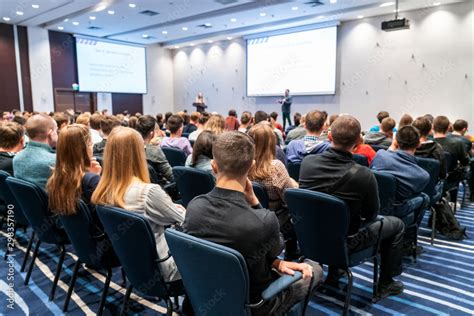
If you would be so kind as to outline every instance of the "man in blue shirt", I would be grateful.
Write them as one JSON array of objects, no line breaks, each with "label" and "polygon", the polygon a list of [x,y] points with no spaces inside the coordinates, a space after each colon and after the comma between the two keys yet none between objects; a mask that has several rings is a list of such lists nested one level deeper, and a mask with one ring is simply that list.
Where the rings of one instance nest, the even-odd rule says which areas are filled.
[{"label": "man in blue shirt", "polygon": [[291,112],[292,96],[290,96],[290,90],[286,88],[285,92],[284,97],[278,101],[282,106],[281,111],[282,109],[283,125],[283,130],[287,129],[286,128],[286,120],[290,126],[292,125],[291,120]]},{"label": "man in blue shirt", "polygon": [[30,140],[26,148],[15,156],[13,160],[13,168],[14,176],[21,179],[34,183],[44,189],[48,179],[50,177],[52,168],[55,164],[56,159],[56,155],[53,149],[56,145],[58,136],[57,131],[57,124],[51,117],[45,114],[37,114],[28,119],[25,126],[27,134]]}]

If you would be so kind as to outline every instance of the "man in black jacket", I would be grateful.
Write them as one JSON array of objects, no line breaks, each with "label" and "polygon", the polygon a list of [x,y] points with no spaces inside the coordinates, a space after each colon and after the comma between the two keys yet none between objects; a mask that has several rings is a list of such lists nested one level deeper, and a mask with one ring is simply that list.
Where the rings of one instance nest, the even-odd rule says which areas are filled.
[{"label": "man in black jacket", "polygon": [[450,124],[449,119],[445,116],[439,116],[435,118],[433,123],[434,137],[436,142],[442,146],[444,151],[450,152],[462,166],[467,166],[469,163],[469,157],[464,144],[460,139],[453,137],[447,137],[448,132]]},{"label": "man in black jacket", "polygon": [[[300,188],[317,191],[333,195],[343,200],[350,210],[350,219],[348,235],[348,242],[349,252],[355,252],[373,245],[376,241],[380,225],[379,220],[364,227],[363,225],[373,220],[378,214],[380,207],[377,184],[374,174],[367,168],[359,165],[353,161],[351,152],[360,136],[361,128],[360,124],[353,116],[343,115],[335,120],[328,135],[332,145],[329,150],[319,155],[309,155],[303,159],[300,172]],[[401,243],[404,231],[404,224],[400,219],[390,216],[385,216],[383,223],[380,251],[381,255],[381,268],[378,297],[385,297],[389,295],[397,295],[403,292],[403,283],[392,278],[402,273],[401,250]],[[327,283],[337,283],[339,276],[337,270],[330,268]]]}]

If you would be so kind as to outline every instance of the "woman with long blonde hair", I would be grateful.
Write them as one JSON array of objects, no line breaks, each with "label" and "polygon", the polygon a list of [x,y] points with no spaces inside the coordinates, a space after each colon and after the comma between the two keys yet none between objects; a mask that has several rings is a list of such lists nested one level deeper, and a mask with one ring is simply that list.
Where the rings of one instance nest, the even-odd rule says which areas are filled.
[{"label": "woman with long blonde hair", "polygon": [[223,116],[219,114],[215,114],[210,117],[206,124],[205,130],[209,130],[215,134],[215,135],[219,135],[223,133],[225,128],[225,120]]},{"label": "woman with long blonde hair", "polygon": [[[46,189],[48,193],[49,207],[52,212],[61,215],[72,215],[76,213],[77,203],[81,198],[90,205],[91,196],[99,181],[100,177],[101,167],[92,155],[92,142],[89,130],[86,126],[79,124],[75,124],[64,127],[58,138],[56,150],[56,162],[52,174],[47,183]],[[98,219],[94,216],[98,223]]]},{"label": "woman with long blonde hair", "polygon": [[[146,161],[142,136],[135,130],[125,127],[116,127],[110,134],[105,148],[103,160],[104,167],[101,179],[92,197],[92,202],[99,205],[112,205],[133,212],[140,213],[148,220],[155,235],[159,259],[167,258],[169,250],[164,236],[165,226],[183,223],[185,215],[185,209],[181,206],[173,203],[170,197],[156,184],[151,184]],[[169,282],[181,279],[174,261],[172,257],[159,264],[165,281]]]},{"label": "woman with long blonde hair", "polygon": [[276,136],[272,127],[268,122],[260,122],[252,127],[247,134],[254,139],[255,145],[255,164],[250,171],[249,176],[250,180],[259,183],[264,186],[268,196],[269,202],[269,209],[277,214],[280,225],[280,229],[286,240],[287,238],[285,257],[290,260],[298,256],[296,238],[284,196],[284,190],[288,188],[298,188],[298,183],[290,177],[284,164],[279,160],[275,158],[275,149],[277,141]]}]

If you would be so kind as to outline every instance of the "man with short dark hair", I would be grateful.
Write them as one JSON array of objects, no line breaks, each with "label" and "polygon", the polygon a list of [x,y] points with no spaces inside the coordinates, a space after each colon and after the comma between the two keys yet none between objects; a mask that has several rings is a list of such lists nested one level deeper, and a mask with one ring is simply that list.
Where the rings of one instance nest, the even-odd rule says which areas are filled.
[{"label": "man with short dark hair", "polygon": [[376,117],[379,123],[379,125],[376,125],[370,128],[369,132],[379,132],[381,127],[380,124],[382,123],[383,119],[390,117],[389,113],[386,111],[380,111],[377,115]]},{"label": "man with short dark hair", "polygon": [[262,121],[268,121],[269,117],[267,113],[263,111],[259,110],[260,111],[256,111],[254,117],[254,124],[257,124],[261,122]]},{"label": "man with short dark hair", "polygon": [[393,131],[396,125],[396,121],[392,118],[388,117],[382,120],[380,127],[380,131],[374,132],[370,132],[364,136],[364,143],[370,145],[377,145],[382,146],[387,148],[391,146],[393,138]]},{"label": "man with short dark hair", "polygon": [[318,139],[323,130],[325,123],[325,117],[323,112],[315,110],[306,114],[305,121],[305,127],[307,131],[306,135],[301,139],[291,141],[287,147],[286,153],[288,162],[294,163],[301,162],[305,156],[312,154],[320,154],[327,150],[330,146],[330,142]]},{"label": "man with short dark hair", "polygon": [[300,125],[300,121],[302,116],[301,113],[297,112],[296,112],[293,117],[293,121],[294,125],[291,125],[286,128],[285,133],[286,134],[287,134],[292,130],[299,126]]},{"label": "man with short dark hair", "polygon": [[183,129],[183,133],[187,133],[188,135],[193,132],[197,130],[198,127],[197,127],[199,119],[201,115],[201,113],[199,112],[192,112],[190,116],[190,121]]},{"label": "man with short dark hair", "polygon": [[101,156],[104,152],[108,136],[115,127],[121,126],[121,122],[120,119],[115,116],[103,116],[101,120],[100,125],[102,141],[101,141],[93,146],[93,154]]},{"label": "man with short dark hair", "polygon": [[166,125],[168,130],[170,131],[170,137],[164,137],[160,144],[161,147],[169,147],[179,149],[183,151],[187,156],[192,154],[192,146],[187,138],[182,137],[183,125],[183,118],[179,115],[172,115],[168,120]]},{"label": "man with short dark hair", "polygon": [[301,139],[306,135],[307,131],[305,127],[305,117],[306,115],[301,116],[299,123],[301,123],[287,134],[285,141],[287,145],[288,144],[292,141],[294,140]]},{"label": "man with short dark hair", "polygon": [[309,260],[301,263],[283,261],[277,258],[284,246],[277,218],[274,213],[262,208],[252,189],[252,185],[247,176],[250,169],[254,164],[254,144],[252,139],[246,134],[239,132],[225,132],[219,136],[213,147],[213,158],[211,165],[216,176],[216,186],[210,193],[196,197],[188,205],[183,228],[186,233],[201,238],[232,248],[240,252],[246,261],[249,275],[250,291],[250,303],[260,302],[262,293],[277,276],[271,269],[275,270],[280,274],[288,274],[293,275],[295,271],[303,272],[303,278],[260,307],[252,310],[252,315],[281,315],[286,312],[296,303],[302,300],[311,293],[322,277],[322,268],[317,264]]},{"label": "man with short dark hair", "polygon": [[13,175],[13,159],[15,155],[23,149],[24,143],[24,134],[22,126],[14,122],[2,122],[0,125],[0,170],[3,170],[7,172],[11,175]]},{"label": "man with short dark hair", "polygon": [[449,119],[445,116],[437,116],[434,120],[433,124],[434,136],[434,140],[438,143],[443,147],[444,151],[450,152],[461,165],[466,166],[469,164],[469,157],[465,146],[461,140],[456,138],[451,137],[447,137],[448,132],[450,125]]},{"label": "man with short dark hair", "polygon": [[468,128],[468,122],[462,119],[459,119],[454,122],[453,127],[453,131],[449,136],[462,141],[466,149],[466,151],[470,156],[471,154],[472,146],[472,142],[464,136],[467,132]]},{"label": "man with short dark hair", "polygon": [[153,116],[149,115],[143,115],[138,118],[135,128],[141,135],[144,141],[145,147],[145,152],[147,161],[149,161],[156,172],[159,178],[164,180],[173,181],[173,176],[172,169],[161,148],[159,145],[153,145],[149,143],[155,136],[155,130],[157,126],[156,120]]},{"label": "man with short dark hair", "polygon": [[56,164],[56,155],[54,151],[58,137],[57,130],[58,130],[56,122],[49,116],[45,114],[38,114],[29,118],[25,126],[29,138],[29,142],[25,149],[18,153],[13,159],[13,168],[14,176],[21,179],[34,183],[44,189],[47,181],[51,174],[52,167]]},{"label": "man with short dark hair", "polygon": [[91,115],[89,125],[90,123],[90,131],[92,143],[95,144],[99,143],[102,141],[102,137],[100,134],[100,124],[102,120],[103,117],[104,116],[98,113],[93,113],[95,114]]},{"label": "man with short dark hair", "polygon": [[[375,244],[381,223],[378,221],[371,223],[377,216],[380,208],[377,183],[374,175],[368,168],[361,166],[354,162],[351,152],[360,136],[361,130],[360,124],[354,117],[347,115],[342,115],[335,120],[329,133],[329,138],[332,142],[331,148],[322,154],[306,156],[303,160],[300,171],[300,188],[321,192],[335,196],[343,200],[346,204],[350,212],[350,221],[347,235],[349,252],[353,253]],[[404,224],[399,218],[385,215],[382,228],[380,249],[381,259],[381,269],[378,295],[382,297],[403,293],[403,283],[392,279],[402,273],[401,249],[404,230]],[[334,268],[330,267],[327,283],[332,284],[337,283],[342,274]]]}]

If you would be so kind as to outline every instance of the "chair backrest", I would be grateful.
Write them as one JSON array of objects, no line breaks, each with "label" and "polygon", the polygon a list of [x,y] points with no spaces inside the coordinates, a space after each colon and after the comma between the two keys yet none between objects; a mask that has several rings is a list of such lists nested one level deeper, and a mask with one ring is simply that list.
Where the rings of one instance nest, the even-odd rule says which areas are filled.
[{"label": "chair backrest", "polygon": [[438,184],[440,169],[440,163],[439,161],[435,159],[427,158],[416,157],[417,162],[418,166],[419,166],[429,173],[430,176],[430,180],[428,184],[423,191],[425,193],[431,198],[435,193],[435,189],[437,182]]},{"label": "chair backrest", "polygon": [[378,190],[380,203],[380,215],[388,215],[392,213],[393,207],[396,202],[396,198],[397,184],[396,178],[392,174],[385,172],[373,171],[377,181]]},{"label": "chair backrest", "polygon": [[215,184],[215,180],[211,173],[201,170],[194,168],[178,166],[173,168],[173,175],[182,199],[182,206],[187,207],[188,203],[194,198],[200,195],[205,194],[209,192],[214,188]]},{"label": "chair backrest", "polygon": [[372,144],[370,144],[370,145],[375,152],[376,150],[376,152],[380,150],[387,150],[388,148],[388,147],[380,145]]},{"label": "chair backrest", "polygon": [[349,265],[347,246],[347,236],[349,224],[349,211],[344,201],[340,199],[324,193],[301,189],[286,189],[285,195],[289,211],[291,215],[299,244],[302,252],[305,257],[323,264],[330,265],[341,268],[345,268]]},{"label": "chair backrest", "polygon": [[180,166],[184,166],[186,161],[186,154],[181,150],[176,148],[168,147],[162,147],[163,152],[165,155],[171,167]]},{"label": "chair backrest", "polygon": [[287,169],[290,176],[292,178],[296,181],[299,181],[300,167],[301,169],[301,162],[294,163],[290,163],[290,161],[287,165]]},{"label": "chair backrest", "polygon": [[252,182],[253,189],[255,194],[259,201],[262,207],[268,209],[269,207],[269,201],[267,193],[263,185],[260,184],[255,182]]},{"label": "chair backrest", "polygon": [[359,154],[353,154],[353,160],[360,165],[367,167],[369,167],[368,160],[366,156]]},{"label": "chair backrest", "polygon": [[29,223],[22,210],[19,204],[11,192],[5,180],[10,176],[10,174],[0,169],[0,194],[6,205],[8,208],[8,205],[13,205],[14,218],[17,225],[19,224],[23,226],[29,226]]},{"label": "chair backrest", "polygon": [[150,178],[151,183],[157,184],[161,184],[164,182],[160,180],[160,179],[157,172],[153,166],[152,162],[148,161],[147,162],[147,166]]},{"label": "chair backrest", "polygon": [[143,294],[162,298],[167,297],[167,292],[163,278],[157,261],[165,258],[158,258],[154,235],[149,224],[146,219],[139,215],[119,208],[108,206],[97,206],[96,209],[105,231],[112,243],[113,248],[126,274],[128,279],[136,290]]},{"label": "chair backrest", "polygon": [[111,244],[107,242],[97,242],[100,240],[106,241],[108,240],[102,232],[102,237],[99,235],[101,232],[94,226],[91,214],[87,205],[84,201],[80,200],[75,214],[71,215],[63,215],[59,217],[75,251],[80,261],[94,268],[100,268],[107,267],[107,262],[109,262],[108,257],[111,253]]},{"label": "chair backrest", "polygon": [[[249,282],[246,264],[241,254],[233,249],[185,234],[171,229],[167,229],[165,235],[168,245],[182,277],[186,292],[197,315],[250,315],[250,311],[245,306],[249,301]],[[212,298],[212,304],[209,303]]]},{"label": "chair backrest", "polygon": [[13,195],[23,211],[25,216],[40,240],[43,242],[55,244],[62,244],[66,242],[65,234],[63,230],[58,228],[56,221],[57,217],[49,211],[48,207],[47,196],[43,189],[32,183],[13,177],[8,177],[6,180],[8,186]]}]

